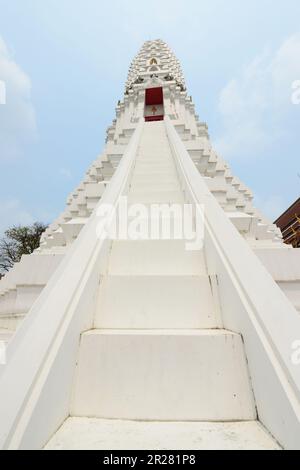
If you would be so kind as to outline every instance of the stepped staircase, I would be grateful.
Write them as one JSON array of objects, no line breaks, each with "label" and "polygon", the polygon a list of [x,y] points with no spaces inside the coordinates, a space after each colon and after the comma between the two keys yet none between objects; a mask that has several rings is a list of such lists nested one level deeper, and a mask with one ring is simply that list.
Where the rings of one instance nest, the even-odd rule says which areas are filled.
[{"label": "stepped staircase", "polygon": [[[203,251],[187,251],[184,240],[117,240],[113,242],[107,266],[102,274],[93,328],[82,333],[74,379],[70,408],[70,416],[46,445],[46,449],[271,449],[279,449],[278,445],[259,422],[242,337],[238,334],[223,328],[222,315],[215,279],[208,272]],[[128,204],[184,204],[185,198],[178,176],[164,122],[145,123],[128,191]]]}]

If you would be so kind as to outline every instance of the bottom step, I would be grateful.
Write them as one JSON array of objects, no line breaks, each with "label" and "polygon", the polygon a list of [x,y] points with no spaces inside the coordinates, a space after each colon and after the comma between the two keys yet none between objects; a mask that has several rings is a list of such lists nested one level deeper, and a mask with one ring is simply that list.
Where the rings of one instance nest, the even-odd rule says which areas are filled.
[{"label": "bottom step", "polygon": [[217,423],[207,422],[144,422],[79,418],[78,418],[69,418],[44,448],[48,450],[165,450],[171,449],[176,450],[280,450],[279,446],[267,432],[260,423],[254,421],[250,422]]},{"label": "bottom step", "polygon": [[79,350],[78,363],[70,415],[76,417],[152,421],[207,421],[226,422],[255,420],[257,416],[241,336],[226,330],[91,330],[83,334]]}]

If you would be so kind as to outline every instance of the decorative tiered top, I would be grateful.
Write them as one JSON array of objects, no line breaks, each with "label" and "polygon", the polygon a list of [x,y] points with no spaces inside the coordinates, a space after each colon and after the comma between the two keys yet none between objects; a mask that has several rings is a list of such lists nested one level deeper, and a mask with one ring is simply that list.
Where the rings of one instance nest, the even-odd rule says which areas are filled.
[{"label": "decorative tiered top", "polygon": [[157,40],[145,42],[141,49],[131,64],[126,85],[126,91],[128,92],[132,87],[135,84],[143,83],[147,78],[154,76],[167,81],[176,81],[183,91],[185,88],[185,82],[181,67],[179,62],[171,50],[166,43],[159,39]]}]

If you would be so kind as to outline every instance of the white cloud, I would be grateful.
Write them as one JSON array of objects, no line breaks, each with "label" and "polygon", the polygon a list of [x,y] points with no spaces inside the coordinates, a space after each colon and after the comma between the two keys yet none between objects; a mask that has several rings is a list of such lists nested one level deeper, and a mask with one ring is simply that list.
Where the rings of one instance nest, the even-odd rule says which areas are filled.
[{"label": "white cloud", "polygon": [[228,83],[221,92],[219,100],[219,109],[222,120],[222,132],[217,138],[215,143],[216,149],[227,157],[237,157],[245,155],[250,155],[267,148],[280,140],[287,131],[288,126],[282,125],[296,109],[292,102],[293,85],[300,77],[300,32],[288,38],[275,53],[266,50],[249,64],[243,68],[239,75]]},{"label": "white cloud", "polygon": [[5,231],[15,225],[30,225],[36,222],[40,222],[49,223],[57,217],[57,214],[48,211],[42,208],[35,207],[30,210],[27,209],[21,201],[16,198],[9,199],[0,200],[0,238]]},{"label": "white cloud", "polygon": [[296,105],[300,105],[300,80],[297,80],[293,82],[292,87],[293,92],[292,93],[292,103]]},{"label": "white cloud", "polygon": [[0,201],[0,235],[4,234],[4,231],[11,227],[15,225],[28,225],[33,224],[34,220],[31,214],[27,210],[23,208],[19,200],[15,199],[10,199],[8,200]]},{"label": "white cloud", "polygon": [[0,105],[5,105],[6,103],[6,85],[4,81],[2,80],[0,80]]},{"label": "white cloud", "polygon": [[31,82],[29,78],[16,62],[13,59],[3,39],[0,36],[0,79],[2,83],[2,91],[5,86],[6,103],[0,105],[0,161],[16,157],[22,152],[22,147],[27,143],[32,141],[36,136],[37,131],[36,126],[35,112],[31,100]]}]

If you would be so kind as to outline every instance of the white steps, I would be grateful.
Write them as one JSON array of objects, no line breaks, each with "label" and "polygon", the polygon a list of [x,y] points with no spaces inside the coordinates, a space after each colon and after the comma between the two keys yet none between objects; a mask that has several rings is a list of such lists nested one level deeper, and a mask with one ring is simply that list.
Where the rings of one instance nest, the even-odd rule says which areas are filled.
[{"label": "white steps", "polygon": [[[277,448],[276,444],[256,421],[257,416],[242,338],[239,334],[220,329],[221,323],[214,279],[208,277],[203,251],[187,251],[185,240],[126,240],[113,242],[108,264],[100,283],[98,302],[94,319],[94,329],[82,334],[79,350],[70,409],[71,416],[50,442],[48,448],[138,449],[247,448]],[[145,127],[129,189],[129,203],[162,203],[185,202],[180,186],[163,123],[156,123]]]},{"label": "white steps", "polygon": [[15,332],[7,329],[0,329],[0,342],[6,343],[5,344],[9,342],[12,337],[14,333]]},{"label": "white steps", "polygon": [[176,170],[169,165],[162,165],[154,166],[148,163],[144,163],[146,164],[141,164],[135,167],[134,172],[134,176],[133,176],[137,181],[137,179],[141,181],[148,176],[154,178],[159,175],[162,178],[176,178],[177,176]]},{"label": "white steps", "polygon": [[92,330],[83,334],[81,341],[71,411],[72,416],[169,421],[216,421],[255,420],[256,416],[244,353],[243,345],[240,335],[222,330],[197,330]]},{"label": "white steps", "polygon": [[109,263],[108,274],[119,275],[169,275],[173,276],[182,275],[192,275],[194,276],[207,275],[203,252],[201,251],[187,251],[185,248],[185,242],[180,240],[145,240],[137,241],[126,240],[124,241],[114,241]]},{"label": "white steps", "polygon": [[213,423],[200,422],[143,422],[80,418],[69,418],[46,446],[45,450],[146,450],[168,450],[172,449],[181,450],[280,450],[279,446],[261,425],[256,421],[248,422]]},{"label": "white steps", "polygon": [[171,328],[175,329],[208,328],[218,328],[214,308],[210,283],[207,276],[200,276],[180,275],[176,276],[160,275],[111,275],[103,278],[101,285],[98,306],[95,321],[95,328],[139,329],[143,328],[158,329]]},{"label": "white steps", "polygon": [[[166,137],[163,126],[158,126],[154,127],[150,126],[145,128],[137,157],[129,193],[129,203],[183,203],[184,200],[178,179],[174,162],[171,152],[167,137]],[[153,173],[160,174],[162,180],[158,183]],[[153,129],[157,129],[155,139],[152,138],[151,133]],[[150,183],[145,184],[145,177],[151,177]],[[168,179],[170,182],[164,182],[164,179]]]},{"label": "white steps", "polygon": [[133,181],[131,185],[131,189],[133,193],[138,192],[147,191],[154,192],[152,191],[162,192],[167,190],[169,192],[181,190],[178,182],[174,179],[166,179],[162,181],[156,181],[153,177],[152,181],[148,181],[144,180],[135,182]]},{"label": "white steps", "polygon": [[135,169],[131,182],[131,187],[136,184],[145,185],[150,185],[156,183],[162,184],[167,183],[174,183],[179,184],[177,175],[175,171],[175,169],[170,172],[166,174],[162,174],[158,169],[155,169],[155,173],[154,173],[150,175],[150,174],[146,172],[144,173],[140,173]]},{"label": "white steps", "polygon": [[161,191],[153,190],[149,190],[143,189],[141,190],[135,190],[130,193],[128,197],[129,203],[137,203],[146,204],[150,203],[169,204],[177,203],[180,204],[184,202],[184,198],[182,192],[178,190],[159,190]]}]

